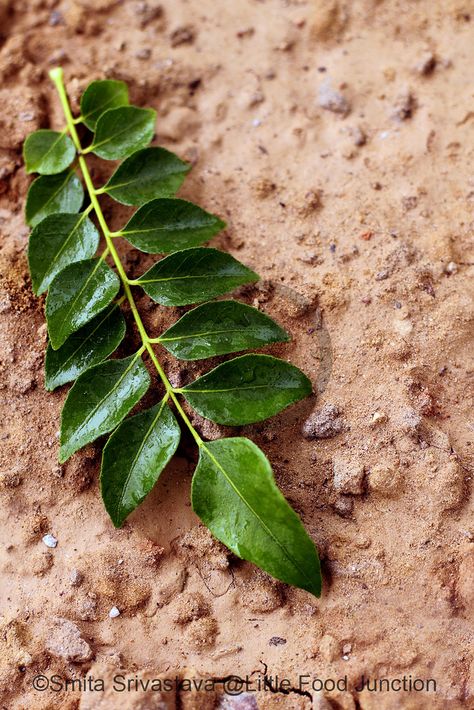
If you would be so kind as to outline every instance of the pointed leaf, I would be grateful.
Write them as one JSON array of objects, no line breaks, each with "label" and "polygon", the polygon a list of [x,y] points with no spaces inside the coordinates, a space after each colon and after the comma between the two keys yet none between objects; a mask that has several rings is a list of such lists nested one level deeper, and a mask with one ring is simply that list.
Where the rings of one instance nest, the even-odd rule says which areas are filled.
[{"label": "pointed leaf", "polygon": [[46,301],[46,316],[52,348],[56,350],[64,343],[71,333],[76,331],[109,305],[120,289],[120,281],[114,272],[101,259],[90,259],[77,262],[67,267],[57,275],[51,284]]},{"label": "pointed leaf", "polygon": [[190,168],[190,165],[181,160],[173,153],[161,147],[150,147],[135,152],[120,165],[103,188],[105,192],[120,203],[132,206],[140,206],[155,198],[172,196],[177,192]]},{"label": "pointed leaf", "polygon": [[176,357],[186,360],[196,360],[252,348],[259,348],[270,343],[288,341],[289,335],[268,316],[252,307],[236,301],[219,301],[204,304],[188,312],[160,336],[159,342]]},{"label": "pointed leaf", "polygon": [[125,420],[110,437],[103,451],[101,474],[101,492],[106,509],[116,527],[120,527],[128,516],[144,499],[156,483],[161,473],[176,451],[180,438],[180,428],[167,403],[163,401],[154,407]]},{"label": "pointed leaf", "polygon": [[80,180],[73,171],[67,170],[57,175],[42,176],[33,181],[28,191],[25,211],[26,221],[30,226],[34,227],[50,214],[63,213],[77,213],[81,208],[84,197],[84,191]]},{"label": "pointed leaf", "polygon": [[89,129],[94,131],[96,127],[96,123],[99,118],[105,111],[125,105],[129,104],[128,91],[128,87],[124,82],[115,80],[99,80],[90,83],[84,92],[81,98],[80,104],[82,120]]},{"label": "pointed leaf", "polygon": [[153,137],[155,128],[156,112],[152,109],[144,109],[133,106],[123,106],[118,108],[108,110],[98,119],[93,143],[89,150],[93,151],[98,156],[108,160],[114,160],[124,158],[130,155],[138,149],[146,147]]},{"label": "pointed leaf", "polygon": [[88,368],[105,360],[118,346],[124,337],[126,330],[125,320],[117,304],[112,304],[76,332],[72,334],[58,350],[53,350],[50,343],[47,349],[45,363],[45,385],[47,390],[51,391],[64,384],[74,380]]},{"label": "pointed leaf", "polygon": [[270,464],[261,450],[250,440],[238,437],[207,442],[201,447],[199,461],[192,481],[192,504],[194,510],[211,532],[235,554],[244,559],[252,562],[277,579],[305,590],[319,598],[321,591],[321,576],[318,555],[314,544],[306,532],[299,517],[289,505],[275,484]]},{"label": "pointed leaf", "polygon": [[225,227],[225,223],[216,216],[185,200],[169,198],[159,198],[149,202],[137,210],[120,232],[131,244],[142,251],[149,253],[168,253],[196,246],[210,239]]},{"label": "pointed leaf", "polygon": [[86,214],[81,214],[56,214],[50,215],[34,228],[30,236],[28,251],[28,258],[34,293],[38,295],[47,290],[54,277],[67,266],[73,263],[94,256],[99,243],[99,234],[96,228]]},{"label": "pointed leaf", "polygon": [[60,442],[60,463],[64,462],[76,451],[100,436],[113,430],[139,401],[148,389],[150,382],[150,376],[140,356],[136,354],[121,360],[107,360],[85,371],[78,379],[69,392],[62,411]]},{"label": "pointed leaf", "polygon": [[49,129],[40,129],[30,134],[25,141],[23,151],[26,168],[27,173],[37,172],[44,175],[48,175],[60,173],[66,169],[74,159],[76,153],[74,145],[70,137],[64,133],[60,133]]},{"label": "pointed leaf", "polygon": [[174,253],[160,261],[144,274],[137,281],[151,298],[157,302],[167,306],[186,305],[211,299],[230,291],[243,284],[258,281],[258,275],[233,258],[230,254],[209,248],[193,248]]},{"label": "pointed leaf", "polygon": [[182,393],[199,414],[217,423],[229,425],[242,425],[264,420],[276,414],[283,409],[309,395],[312,390],[311,382],[302,371],[288,362],[266,355],[248,354],[225,362],[178,391]]}]

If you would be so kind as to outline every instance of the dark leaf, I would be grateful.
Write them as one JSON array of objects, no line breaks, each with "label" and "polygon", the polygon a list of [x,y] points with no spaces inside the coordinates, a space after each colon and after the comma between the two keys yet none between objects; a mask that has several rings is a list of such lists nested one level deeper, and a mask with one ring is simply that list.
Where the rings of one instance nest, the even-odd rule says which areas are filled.
[{"label": "dark leaf", "polygon": [[150,385],[150,376],[140,356],[137,354],[121,360],[107,360],[85,371],[77,380],[70,390],[62,411],[60,442],[60,463],[64,462],[79,449],[115,428],[144,395]]},{"label": "dark leaf", "polygon": [[25,213],[27,223],[33,227],[40,223],[46,216],[57,213],[77,213],[81,208],[84,197],[84,192],[81,181],[73,171],[67,170],[57,175],[40,176],[30,186],[27,197]]},{"label": "dark leaf", "polygon": [[124,337],[126,329],[125,321],[118,305],[113,304],[99,314],[76,332],[70,335],[64,344],[58,350],[54,350],[48,345],[45,362],[45,385],[47,390],[51,391],[64,384],[74,380],[88,368],[105,360],[118,346]]},{"label": "dark leaf", "polygon": [[180,390],[199,414],[217,423],[229,425],[242,425],[264,420],[276,414],[291,404],[300,400],[309,395],[312,390],[311,382],[301,370],[287,362],[267,355],[247,354],[223,363]]},{"label": "dark leaf", "polygon": [[58,349],[72,333],[76,331],[109,305],[120,289],[120,281],[116,275],[102,259],[89,259],[74,263],[67,267],[57,275],[51,284],[46,301],[46,314],[49,335],[53,349]]},{"label": "dark leaf", "polygon": [[131,512],[140,504],[156,483],[161,473],[176,451],[180,438],[180,427],[165,400],[154,407],[125,420],[110,437],[103,451],[101,474],[101,488],[104,504],[115,526],[120,527]]},{"label": "dark leaf", "polygon": [[49,129],[40,129],[30,134],[24,142],[23,151],[26,168],[27,173],[37,172],[44,175],[56,174],[62,172],[70,165],[74,158],[76,153],[74,145],[70,137],[64,133],[60,133]]},{"label": "dark leaf", "polygon": [[98,119],[93,143],[89,150],[93,151],[96,155],[108,160],[122,159],[130,155],[138,149],[146,147],[153,137],[156,117],[156,112],[152,109],[144,109],[133,106],[124,106],[108,110]]},{"label": "dark leaf", "polygon": [[30,235],[28,251],[28,258],[34,293],[38,295],[47,290],[54,277],[67,266],[73,263],[94,256],[99,243],[99,234],[96,228],[86,214],[81,214],[53,214],[48,216],[35,227]]},{"label": "dark leaf", "polygon": [[161,147],[150,147],[135,152],[119,166],[103,189],[108,194],[120,203],[133,206],[140,206],[155,198],[172,196],[177,192],[191,166],[181,160],[173,153]]},{"label": "dark leaf", "polygon": [[159,342],[176,357],[186,360],[195,360],[253,348],[259,348],[270,343],[290,340],[288,334],[268,316],[254,308],[236,301],[218,301],[204,304],[188,312],[160,336]]},{"label": "dark leaf", "polygon": [[137,210],[120,232],[131,244],[142,251],[150,253],[168,253],[196,246],[210,239],[225,227],[225,223],[216,216],[185,200],[169,198],[159,198],[149,202]]},{"label": "dark leaf", "polygon": [[200,458],[192,481],[192,499],[193,509],[212,533],[236,555],[255,564],[277,579],[305,590],[319,598],[321,591],[321,576],[318,555],[314,544],[306,532],[298,516],[289,505],[275,484],[270,464],[261,450],[247,438],[228,438],[205,443],[200,449]]},{"label": "dark leaf", "polygon": [[82,119],[85,124],[90,130],[94,131],[96,127],[96,123],[98,119],[105,111],[125,105],[129,104],[128,93],[128,87],[124,82],[115,80],[99,80],[91,83],[86,89],[81,98],[80,106]]},{"label": "dark leaf", "polygon": [[258,281],[258,275],[236,260],[230,254],[209,248],[193,248],[174,253],[160,261],[144,274],[137,281],[152,299],[166,306],[186,305],[204,301],[226,293],[246,283]]}]

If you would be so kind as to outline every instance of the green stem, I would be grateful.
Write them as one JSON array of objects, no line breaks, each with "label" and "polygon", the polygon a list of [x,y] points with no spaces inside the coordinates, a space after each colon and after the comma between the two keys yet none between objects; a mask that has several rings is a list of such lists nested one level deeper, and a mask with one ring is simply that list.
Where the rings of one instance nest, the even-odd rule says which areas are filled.
[{"label": "green stem", "polygon": [[136,305],[130,286],[133,282],[129,281],[113,241],[114,236],[118,236],[118,233],[112,233],[107,224],[97,196],[102,191],[95,189],[84,155],[87,151],[83,151],[76,128],[77,120],[73,117],[64,84],[62,67],[50,70],[49,75],[56,87],[61,103],[67,125],[67,129],[73,141],[79,155],[78,162],[84,179],[91,203],[104,236],[107,246],[102,258],[110,254],[120,277],[125,295],[127,299],[142,341],[142,346],[138,352],[142,354],[146,349],[166,390],[166,396],[172,400],[177,410],[190,431],[198,446],[203,446],[204,442],[196,431],[182,407],[153,349],[151,340],[148,335]]}]

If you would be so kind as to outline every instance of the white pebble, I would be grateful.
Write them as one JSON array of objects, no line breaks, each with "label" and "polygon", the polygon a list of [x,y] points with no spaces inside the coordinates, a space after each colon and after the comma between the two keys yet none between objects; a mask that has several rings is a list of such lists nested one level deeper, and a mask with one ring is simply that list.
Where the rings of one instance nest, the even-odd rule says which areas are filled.
[{"label": "white pebble", "polygon": [[58,545],[58,541],[54,536],[50,534],[46,534],[42,539],[43,543],[49,548],[54,548]]},{"label": "white pebble", "polygon": [[115,606],[114,606],[110,609],[109,613],[109,617],[112,618],[117,618],[120,614],[121,613],[119,609]]}]

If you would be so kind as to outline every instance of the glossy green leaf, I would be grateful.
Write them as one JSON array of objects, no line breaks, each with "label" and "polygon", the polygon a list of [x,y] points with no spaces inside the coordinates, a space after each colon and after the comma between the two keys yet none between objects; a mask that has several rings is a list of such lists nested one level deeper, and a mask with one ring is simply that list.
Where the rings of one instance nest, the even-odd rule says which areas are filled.
[{"label": "glossy green leaf", "polygon": [[84,92],[81,98],[80,104],[82,120],[89,129],[94,131],[96,127],[96,123],[99,118],[105,111],[129,104],[128,92],[128,87],[124,82],[115,80],[99,80],[91,83]]},{"label": "glossy green leaf", "polygon": [[132,206],[140,206],[156,198],[173,196],[182,184],[187,173],[190,169],[190,165],[181,160],[173,153],[161,147],[148,147],[134,153],[120,164],[103,189],[108,194],[120,203]]},{"label": "glossy green leaf", "polygon": [[76,331],[109,305],[120,289],[120,282],[117,276],[102,259],[88,259],[72,264],[59,273],[51,283],[46,302],[46,316],[51,344],[53,349],[58,349],[72,333]]},{"label": "glossy green leaf", "polygon": [[270,464],[261,450],[250,440],[238,437],[207,442],[200,449],[200,458],[192,481],[192,504],[194,510],[211,532],[235,554],[244,559],[252,562],[279,580],[305,590],[319,598],[321,591],[321,574],[317,550],[305,530],[300,519],[287,502],[275,484]]},{"label": "glossy green leaf", "polygon": [[155,485],[161,473],[176,451],[180,438],[180,428],[168,405],[164,401],[154,407],[125,420],[110,437],[103,451],[101,474],[101,491],[105,507],[116,527],[120,527],[128,516],[143,500]]},{"label": "glossy green leaf", "polygon": [[209,248],[193,248],[174,253],[160,261],[144,274],[137,281],[151,298],[157,302],[167,306],[186,305],[204,301],[226,293],[246,283],[258,281],[259,276],[234,258],[230,254]]},{"label": "glossy green leaf", "polygon": [[57,214],[49,215],[34,228],[29,238],[28,258],[34,293],[38,295],[44,292],[48,288],[55,276],[67,266],[73,263],[94,256],[99,243],[99,234],[96,228],[86,214],[81,214]]},{"label": "glossy green leaf", "polygon": [[39,176],[30,186],[27,196],[25,214],[27,223],[33,227],[40,223],[48,215],[59,213],[77,213],[81,208],[84,197],[84,192],[81,181],[73,171],[67,170],[57,175]]},{"label": "glossy green leaf", "polygon": [[223,363],[180,390],[199,414],[217,423],[229,425],[242,425],[264,420],[276,414],[283,409],[309,395],[312,390],[311,382],[301,370],[286,361],[266,355],[248,354]]},{"label": "glossy green leaf", "polygon": [[118,305],[112,304],[81,328],[70,336],[58,350],[53,350],[49,343],[45,360],[45,385],[47,390],[51,391],[64,384],[74,380],[88,368],[105,360],[118,346],[124,337],[126,330],[125,320]]},{"label": "glossy green leaf", "polygon": [[23,151],[26,168],[27,173],[37,172],[44,175],[50,175],[59,173],[63,171],[70,165],[74,158],[76,153],[74,145],[70,137],[64,133],[60,133],[49,129],[40,129],[30,134],[24,142]]},{"label": "glossy green leaf", "polygon": [[155,128],[156,112],[152,109],[144,109],[133,106],[124,106],[108,110],[100,116],[97,122],[94,140],[90,149],[97,155],[108,160],[113,160],[125,158],[137,150],[146,147],[153,137]]},{"label": "glossy green leaf", "polygon": [[186,360],[196,360],[243,350],[257,348],[276,342],[289,341],[289,335],[268,316],[252,307],[237,301],[218,301],[204,304],[188,312],[160,336],[159,342],[176,357]]},{"label": "glossy green leaf", "polygon": [[70,390],[62,411],[60,439],[60,463],[64,462],[76,451],[100,436],[113,430],[139,401],[148,389],[150,382],[150,376],[140,356],[137,354],[121,360],[107,360],[85,371],[77,380]]},{"label": "glossy green leaf", "polygon": [[131,244],[142,251],[150,253],[168,253],[196,246],[210,239],[225,227],[225,223],[216,216],[185,200],[169,198],[159,198],[149,202],[137,210],[120,232]]}]

